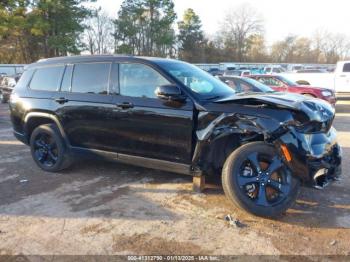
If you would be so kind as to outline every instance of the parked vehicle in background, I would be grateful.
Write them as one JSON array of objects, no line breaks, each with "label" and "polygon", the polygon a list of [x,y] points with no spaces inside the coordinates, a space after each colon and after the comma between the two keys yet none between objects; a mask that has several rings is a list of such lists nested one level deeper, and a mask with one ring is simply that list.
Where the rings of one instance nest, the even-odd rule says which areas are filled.
[{"label": "parked vehicle in background", "polygon": [[296,73],[327,73],[327,70],[321,69],[304,69],[300,70],[297,70]]},{"label": "parked vehicle in background", "polygon": [[298,83],[305,85],[317,86],[323,88],[331,89],[337,93],[350,93],[350,61],[341,61],[337,63],[334,73],[286,73],[281,74],[281,75]]},{"label": "parked vehicle in background", "polygon": [[281,73],[286,71],[280,66],[266,66],[265,68],[264,66],[263,72],[266,74],[276,74]]},{"label": "parked vehicle in background", "polygon": [[239,66],[236,64],[235,63],[223,62],[224,63],[220,63],[219,66],[220,70],[224,70],[222,71],[229,70],[234,70],[239,69]]},{"label": "parked vehicle in background", "polygon": [[14,88],[20,77],[20,74],[18,74],[14,76],[4,76],[0,81],[0,101],[1,103],[5,103],[8,101],[11,94]]},{"label": "parked vehicle in background", "polygon": [[301,64],[288,64],[286,69],[288,73],[289,72],[296,72],[296,71],[305,69],[305,66]]},{"label": "parked vehicle in background", "polygon": [[249,76],[251,74],[250,70],[225,70],[223,76]]},{"label": "parked vehicle in background", "polygon": [[108,56],[104,55],[52,58],[29,65],[17,84],[10,98],[11,119],[16,137],[30,146],[33,159],[40,168],[49,172],[57,172],[68,167],[72,162],[74,153],[86,153],[130,164],[194,176],[196,180],[205,176],[221,175],[225,194],[232,203],[256,215],[270,217],[279,216],[294,203],[301,183],[309,186],[322,187],[341,176],[341,150],[337,142],[335,130],[332,126],[335,111],[328,103],[296,95],[276,92],[270,93],[237,94],[228,86],[196,66],[181,61],[157,58],[143,58],[128,56]]},{"label": "parked vehicle in background", "polygon": [[268,86],[265,85],[251,78],[235,76],[223,76],[219,77],[219,79],[229,86],[237,93],[249,93],[262,92],[267,93],[276,92]]},{"label": "parked vehicle in background", "polygon": [[285,92],[296,93],[311,97],[322,99],[326,101],[335,106],[336,101],[336,97],[334,92],[330,89],[307,86],[300,85],[280,75],[252,75],[250,77],[268,86],[277,91],[281,92]]},{"label": "parked vehicle in background", "polygon": [[23,72],[24,68],[25,65],[21,64],[0,64],[0,78],[4,76],[10,76],[20,74]]},{"label": "parked vehicle in background", "polygon": [[207,72],[214,76],[219,76],[223,75],[223,71],[218,68],[210,68]]}]

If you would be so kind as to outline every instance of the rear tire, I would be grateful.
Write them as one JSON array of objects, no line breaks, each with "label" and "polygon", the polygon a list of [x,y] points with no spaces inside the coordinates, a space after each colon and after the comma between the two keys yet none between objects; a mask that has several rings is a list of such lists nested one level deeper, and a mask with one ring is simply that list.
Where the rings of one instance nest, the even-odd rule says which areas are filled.
[{"label": "rear tire", "polygon": [[281,160],[273,147],[263,142],[253,142],[244,145],[235,150],[226,160],[222,172],[222,183],[225,194],[234,205],[243,209],[248,212],[258,216],[276,218],[286,211],[295,201],[298,195],[300,184],[299,180],[292,176],[289,170]]},{"label": "rear tire", "polygon": [[71,155],[59,130],[55,124],[46,124],[35,128],[31,135],[30,142],[31,153],[34,160],[39,167],[45,171],[52,172],[57,172],[67,168],[71,165],[72,161]]}]

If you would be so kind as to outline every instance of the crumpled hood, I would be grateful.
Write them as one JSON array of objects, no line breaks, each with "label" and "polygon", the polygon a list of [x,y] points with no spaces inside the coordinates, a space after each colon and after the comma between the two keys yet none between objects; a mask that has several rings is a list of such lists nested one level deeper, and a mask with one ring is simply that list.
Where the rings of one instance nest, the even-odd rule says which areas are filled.
[{"label": "crumpled hood", "polygon": [[242,104],[253,104],[260,103],[293,110],[302,112],[307,115],[309,121],[314,121],[323,122],[328,121],[334,118],[335,112],[334,108],[327,102],[320,99],[306,97],[302,95],[287,93],[276,92],[272,93],[262,93],[242,94],[238,94],[234,96],[229,97],[220,99],[215,101],[215,103],[224,104],[233,104],[237,103]]}]

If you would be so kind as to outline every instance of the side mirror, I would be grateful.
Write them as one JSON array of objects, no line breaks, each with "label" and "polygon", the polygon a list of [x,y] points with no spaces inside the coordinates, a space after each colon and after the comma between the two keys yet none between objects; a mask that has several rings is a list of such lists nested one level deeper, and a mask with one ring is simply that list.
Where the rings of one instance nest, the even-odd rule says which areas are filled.
[{"label": "side mirror", "polygon": [[156,94],[158,98],[165,100],[172,101],[183,102],[186,100],[186,96],[182,94],[182,93],[179,87],[175,85],[163,85],[156,88],[155,93]]}]

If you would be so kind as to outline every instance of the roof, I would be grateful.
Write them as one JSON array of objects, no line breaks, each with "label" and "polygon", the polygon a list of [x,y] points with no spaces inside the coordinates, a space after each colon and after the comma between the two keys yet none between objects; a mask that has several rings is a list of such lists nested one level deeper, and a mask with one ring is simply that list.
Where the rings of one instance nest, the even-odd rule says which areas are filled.
[{"label": "roof", "polygon": [[89,62],[108,61],[115,61],[116,59],[121,60],[129,60],[131,59],[137,61],[146,61],[144,60],[155,62],[166,61],[170,61],[171,59],[162,58],[154,57],[144,57],[140,56],[124,55],[80,55],[76,56],[70,56],[58,57],[42,59],[39,60],[35,63],[31,64],[31,66],[38,65],[54,64],[67,63]]}]

